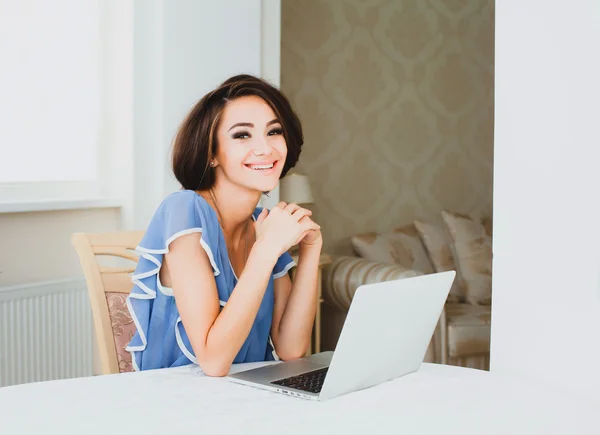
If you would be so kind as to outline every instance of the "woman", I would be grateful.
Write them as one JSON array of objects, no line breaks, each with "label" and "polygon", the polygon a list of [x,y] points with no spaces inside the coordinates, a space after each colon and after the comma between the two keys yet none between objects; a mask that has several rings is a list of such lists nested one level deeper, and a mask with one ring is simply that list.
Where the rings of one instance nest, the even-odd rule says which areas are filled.
[{"label": "woman", "polygon": [[[127,300],[137,331],[128,346],[136,371],[198,363],[208,376],[224,376],[229,372],[231,364],[278,359],[288,360],[302,357],[308,349],[317,301],[317,271],[322,242],[320,227],[311,220],[311,212],[294,204],[280,203],[270,211],[256,207],[263,193],[271,191],[299,159],[303,138],[300,122],[284,96],[265,81],[249,75],[239,75],[231,78],[197,102],[181,126],[173,146],[173,172],[184,189],[166,197],[157,210],[138,249],[141,256],[133,278],[134,288]],[[286,250],[300,244],[296,276],[293,285],[286,271],[295,264]]]}]

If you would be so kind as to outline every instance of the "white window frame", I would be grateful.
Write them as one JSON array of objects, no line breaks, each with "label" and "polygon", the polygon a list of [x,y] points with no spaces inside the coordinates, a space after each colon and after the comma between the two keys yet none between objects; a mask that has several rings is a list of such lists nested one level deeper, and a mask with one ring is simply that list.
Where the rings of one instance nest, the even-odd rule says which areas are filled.
[{"label": "white window frame", "polygon": [[102,100],[100,130],[97,153],[97,179],[93,181],[8,183],[0,183],[0,213],[106,207],[121,207],[129,191],[133,144],[133,0],[102,0],[100,4],[101,12],[101,50],[102,54],[101,95]]}]

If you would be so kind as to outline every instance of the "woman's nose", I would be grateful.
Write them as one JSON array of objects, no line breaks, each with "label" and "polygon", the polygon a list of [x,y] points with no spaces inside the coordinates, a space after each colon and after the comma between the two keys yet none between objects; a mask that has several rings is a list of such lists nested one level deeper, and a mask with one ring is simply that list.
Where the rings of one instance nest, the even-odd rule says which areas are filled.
[{"label": "woman's nose", "polygon": [[268,142],[267,138],[260,138],[262,139],[257,139],[253,145],[253,153],[256,155],[270,155],[272,151],[272,149]]}]

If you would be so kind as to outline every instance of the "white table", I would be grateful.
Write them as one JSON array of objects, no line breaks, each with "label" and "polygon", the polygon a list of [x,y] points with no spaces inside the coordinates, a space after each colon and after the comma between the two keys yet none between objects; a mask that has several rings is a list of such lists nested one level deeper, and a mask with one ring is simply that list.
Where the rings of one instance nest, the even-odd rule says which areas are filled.
[{"label": "white table", "polygon": [[[312,402],[231,383],[223,378],[210,378],[203,375],[195,365],[173,369],[59,381],[0,388],[0,434],[58,433],[63,434],[128,434],[262,434],[266,433],[289,434],[299,433],[308,434],[446,434],[600,434],[600,415],[598,403],[591,403],[532,385],[527,385],[485,372],[446,366],[424,364],[418,372],[381,385],[324,402]],[[248,369],[249,365],[239,365],[236,370]]]}]

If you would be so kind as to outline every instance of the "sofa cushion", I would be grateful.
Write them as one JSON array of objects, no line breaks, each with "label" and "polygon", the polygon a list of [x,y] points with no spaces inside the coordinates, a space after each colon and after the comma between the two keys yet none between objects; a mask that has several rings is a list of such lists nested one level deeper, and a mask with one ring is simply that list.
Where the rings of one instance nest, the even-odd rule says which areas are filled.
[{"label": "sofa cushion", "polygon": [[388,232],[382,233],[371,232],[356,235],[351,238],[351,242],[354,250],[360,257],[370,261],[379,262],[389,264],[398,264],[408,269],[418,270],[426,275],[435,271],[426,250],[415,227],[411,225],[396,228]]},{"label": "sofa cushion", "polygon": [[452,243],[454,257],[457,263],[463,285],[465,299],[472,304],[490,304],[492,287],[492,240],[481,221],[477,219],[457,213],[444,210],[442,216]]},{"label": "sofa cushion", "polygon": [[448,302],[459,302],[463,301],[464,288],[460,274],[460,271],[455,263],[450,240],[444,227],[418,220],[413,223],[427,251],[430,260],[436,272],[442,272],[455,270],[457,274],[448,297]]},{"label": "sofa cushion", "polygon": [[375,232],[369,232],[367,233],[357,234],[351,238],[351,243],[354,250],[357,255],[366,260],[388,264],[394,264],[396,263],[394,250],[389,241],[388,237],[382,234]]},{"label": "sofa cushion", "polygon": [[485,231],[488,236],[492,237],[493,233],[493,222],[491,218],[483,218],[481,222]]},{"label": "sofa cushion", "polygon": [[449,303],[445,305],[445,313],[447,322],[448,352],[450,358],[461,357],[479,354],[487,354],[490,350],[491,314],[491,306],[479,306],[462,303]]},{"label": "sofa cushion", "polygon": [[388,238],[395,254],[396,263],[401,265],[410,269],[421,271],[425,274],[433,273],[434,269],[426,249],[415,226],[411,224],[405,226],[394,228],[388,236]]}]

